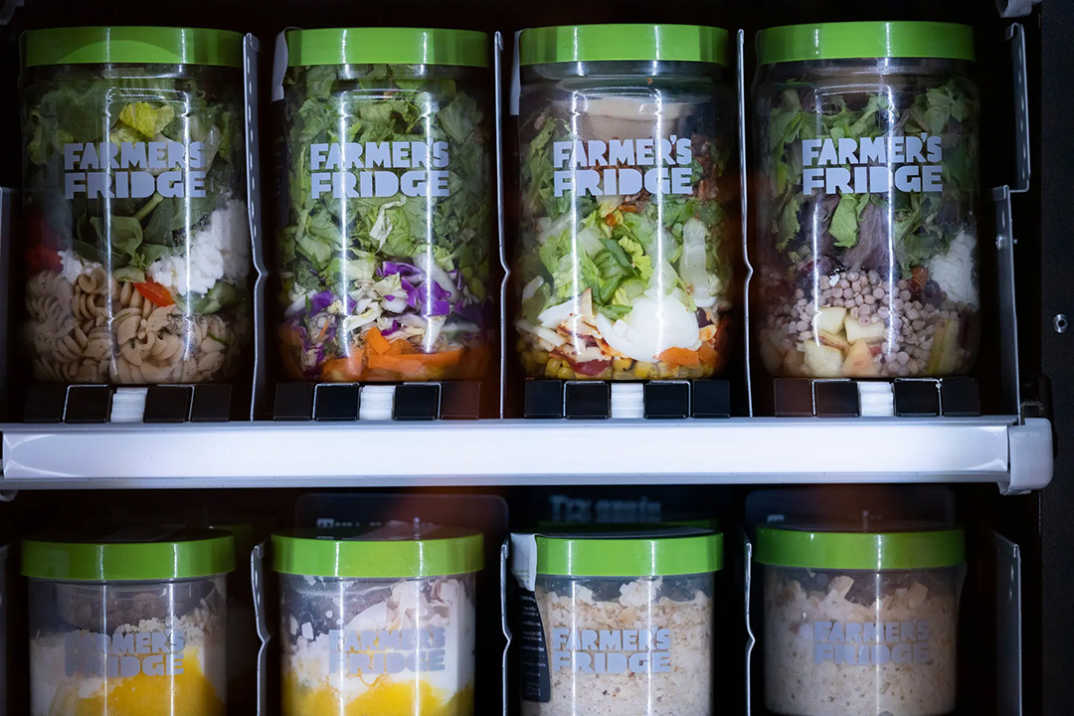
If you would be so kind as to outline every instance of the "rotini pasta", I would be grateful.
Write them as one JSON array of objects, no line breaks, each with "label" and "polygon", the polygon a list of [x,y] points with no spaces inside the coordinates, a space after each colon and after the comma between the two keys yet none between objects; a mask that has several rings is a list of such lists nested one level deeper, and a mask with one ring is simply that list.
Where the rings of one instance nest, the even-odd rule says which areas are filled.
[{"label": "rotini pasta", "polygon": [[218,314],[186,314],[178,304],[157,306],[140,292],[133,282],[110,279],[102,266],[94,266],[69,282],[62,274],[49,271],[37,273],[28,281],[26,294],[27,338],[31,348],[34,379],[63,382],[111,382],[121,384],[185,383],[218,380],[232,372],[239,357],[239,348],[250,331],[249,325],[236,326]]}]

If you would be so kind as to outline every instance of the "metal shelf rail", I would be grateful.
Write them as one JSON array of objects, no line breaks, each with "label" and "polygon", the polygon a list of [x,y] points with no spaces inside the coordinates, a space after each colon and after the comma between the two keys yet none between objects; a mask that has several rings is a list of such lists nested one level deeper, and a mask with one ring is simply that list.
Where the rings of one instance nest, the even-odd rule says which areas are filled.
[{"label": "metal shelf rail", "polygon": [[1052,432],[1049,420],[991,416],[976,418],[879,418],[825,419],[735,418],[717,421],[685,420],[538,421],[496,420],[466,422],[258,423],[148,425],[126,424],[74,425],[3,424],[1,489],[79,489],[338,486],[443,486],[570,484],[721,484],[993,482],[1006,494],[1044,488],[1052,478]]}]

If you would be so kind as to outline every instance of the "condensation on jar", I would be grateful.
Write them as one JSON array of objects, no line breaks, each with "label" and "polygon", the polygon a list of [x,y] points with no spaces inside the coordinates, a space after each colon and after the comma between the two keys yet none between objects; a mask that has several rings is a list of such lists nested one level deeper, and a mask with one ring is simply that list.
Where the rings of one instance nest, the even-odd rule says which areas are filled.
[{"label": "condensation on jar", "polygon": [[392,522],[371,530],[299,531],[273,535],[274,565],[280,583],[281,713],[285,716],[404,713],[419,716],[469,716],[475,713],[476,574],[483,564],[482,536],[476,532],[424,523]]},{"label": "condensation on jar", "polygon": [[241,35],[233,32],[177,28],[84,27],[28,31],[25,36],[20,101],[24,190],[25,339],[32,378],[43,382],[141,384],[228,381],[244,368],[253,334],[250,286],[251,244],[247,206]]},{"label": "condensation on jar", "polygon": [[965,537],[959,529],[893,532],[842,532],[791,526],[758,528],[755,561],[762,566],[763,617],[762,648],[764,657],[766,709],[789,716],[840,716],[844,714],[922,716],[953,713],[956,707],[957,637],[960,592],[965,573]]},{"label": "condensation on jar", "polygon": [[494,332],[490,278],[493,191],[490,176],[493,135],[493,106],[489,95],[491,44],[486,33],[461,30],[394,28],[353,28],[287,31],[287,66],[276,79],[283,132],[280,142],[280,212],[276,236],[279,283],[277,334],[283,370],[289,379],[329,382],[387,382],[485,377],[490,364]]},{"label": "condensation on jar", "polygon": [[981,329],[977,255],[978,93],[970,75],[974,61],[972,28],[961,25],[913,22],[862,22],[777,27],[758,34],[759,71],[753,101],[758,177],[755,195],[758,219],[750,258],[758,273],[751,286],[753,339],[767,371],[771,376],[880,378],[937,377],[970,372],[976,360]]},{"label": "condensation on jar", "polygon": [[29,540],[22,543],[22,574],[28,578],[30,702],[30,715],[129,713],[166,713],[178,716],[222,716],[227,713],[227,632],[226,575],[234,568],[234,540],[220,531],[182,531],[143,536],[139,541],[89,541],[83,537]]},{"label": "condensation on jar", "polygon": [[714,701],[713,659],[715,640],[714,605],[716,573],[722,568],[722,535],[707,530],[688,528],[652,529],[626,533],[512,534],[512,571],[521,588],[519,593],[521,620],[526,626],[518,636],[523,677],[521,713],[525,716],[598,716],[603,714],[630,713],[642,716],[710,716]]},{"label": "condensation on jar", "polygon": [[733,92],[727,78],[727,31],[712,27],[676,25],[585,25],[528,29],[521,34],[520,158],[521,220],[513,271],[513,323],[521,365],[527,377],[621,380],[706,377],[721,372],[736,344],[733,310],[738,299],[736,277],[741,256]]}]

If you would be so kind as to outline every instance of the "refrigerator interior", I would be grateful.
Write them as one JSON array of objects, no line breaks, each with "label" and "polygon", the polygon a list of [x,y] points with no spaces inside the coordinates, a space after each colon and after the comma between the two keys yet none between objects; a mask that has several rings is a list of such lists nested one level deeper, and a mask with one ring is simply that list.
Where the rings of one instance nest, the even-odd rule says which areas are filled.
[{"label": "refrigerator interior", "polygon": [[[222,0],[209,6],[167,0],[150,4],[124,0],[84,3],[26,0],[0,32],[0,90],[9,98],[0,114],[0,187],[19,187],[21,146],[17,109],[18,35],[25,29],[63,25],[139,24],[209,26],[254,33],[260,42],[262,184],[272,186],[272,144],[276,136],[268,95],[275,34],[285,27],[399,26],[456,27],[503,32],[506,92],[515,31],[525,27],[565,23],[656,22],[711,24],[745,30],[747,93],[755,75],[754,33],[773,24],[836,20],[909,19],[957,21],[975,26],[981,106],[982,188],[1015,184],[1015,114],[1008,26],[1021,22],[1026,36],[1031,177],[1026,192],[1013,194],[1021,416],[1049,418],[1054,432],[1054,480],[1045,490],[1002,495],[995,484],[949,484],[942,473],[890,479],[893,484],[858,484],[846,473],[826,486],[824,459],[841,446],[821,442],[802,461],[817,461],[808,498],[833,511],[857,515],[868,505],[886,505],[892,520],[928,505],[967,530],[969,561],[959,620],[959,714],[1074,714],[1074,698],[1062,678],[1074,665],[1067,641],[1074,628],[1069,602],[1074,499],[1069,445],[1074,431],[1074,351],[1063,315],[1074,317],[1069,278],[1074,266],[1065,212],[1074,178],[1074,141],[1071,136],[1074,6],[1059,0],[1041,1],[1028,17],[1002,18],[990,0],[877,2],[867,6],[842,0],[731,2],[550,2],[526,7],[483,0],[442,3],[408,0],[383,5],[328,2]],[[697,479],[636,475],[621,481],[604,474],[573,479],[567,470],[538,476],[494,445],[480,459],[482,475],[441,475],[435,481],[363,476],[362,453],[375,448],[370,435],[352,435],[340,449],[354,466],[351,474],[276,482],[272,473],[214,485],[210,477],[182,490],[184,479],[141,484],[118,466],[128,457],[116,450],[117,478],[104,489],[83,489],[85,484],[7,490],[0,478],[0,546],[57,527],[250,524],[249,550],[276,529],[315,524],[319,509],[337,518],[361,513],[361,502],[373,495],[402,519],[432,508],[420,501],[484,496],[490,533],[485,535],[486,565],[477,582],[482,605],[479,627],[477,713],[518,713],[518,653],[509,652],[505,673],[499,666],[505,639],[500,627],[498,554],[506,534],[548,521],[626,523],[718,517],[727,542],[727,566],[718,580],[716,704],[720,713],[763,713],[761,655],[742,656],[748,637],[743,601],[746,506],[751,493],[779,488],[779,478],[720,477],[718,438],[695,434],[681,439],[712,439],[712,464],[697,465]],[[7,556],[6,646],[8,714],[27,713],[29,696],[25,582],[17,573],[17,549]],[[982,322],[997,329],[985,332],[975,373],[985,415],[1010,414],[999,374],[1011,349],[998,327],[1002,308],[986,287]],[[5,285],[10,316],[1,365],[7,370],[2,389],[18,405],[23,377],[16,340],[20,301],[17,258]],[[517,182],[512,119],[504,116],[505,241],[510,248],[518,212],[510,198]],[[250,604],[245,628],[230,646],[245,674],[254,674],[258,647]],[[257,679],[229,687],[229,713],[257,713]],[[278,686],[271,641],[260,685],[269,715]],[[248,562],[240,562],[228,581],[234,597],[251,600]],[[981,246],[990,248],[997,231],[988,197],[981,198]],[[521,379],[509,364],[505,391],[508,415],[518,414]],[[998,252],[982,251],[982,287],[996,285]],[[267,573],[264,594],[268,628],[275,626],[273,579]],[[613,425],[610,443],[594,448],[606,455],[616,451]],[[266,191],[264,216],[274,213]],[[736,417],[747,412],[740,394]],[[227,443],[226,431],[212,438]]]}]

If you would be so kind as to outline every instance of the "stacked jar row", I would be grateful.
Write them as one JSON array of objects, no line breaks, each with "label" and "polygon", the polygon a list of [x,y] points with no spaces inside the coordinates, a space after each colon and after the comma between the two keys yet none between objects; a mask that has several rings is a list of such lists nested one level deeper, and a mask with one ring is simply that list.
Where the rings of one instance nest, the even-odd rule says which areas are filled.
[{"label": "stacked jar row", "polygon": [[[714,666],[742,657],[734,627],[743,617],[724,613],[731,581],[724,578],[723,535],[706,528],[650,526],[646,529],[513,534],[511,568],[516,584],[513,646],[521,665],[521,714],[539,716],[627,713],[648,716],[711,716],[720,704],[738,700]],[[370,530],[296,530],[272,535],[271,560],[278,582],[280,691],[265,695],[285,715],[468,716],[475,713],[475,689],[500,692],[499,659],[482,670],[477,662],[478,578],[484,567],[483,538],[478,532],[423,523],[390,522]],[[757,528],[755,557],[763,614],[759,634],[764,676],[764,703],[771,712],[796,716],[946,714],[956,709],[956,636],[965,559],[964,534],[955,529],[903,532],[839,532],[785,525]],[[236,565],[232,536],[219,531],[166,530],[131,541],[34,539],[23,542],[21,570],[28,577],[31,715],[166,713],[203,716],[228,713],[227,683],[236,652],[251,645],[229,643],[226,576]]]},{"label": "stacked jar row", "polygon": [[[250,364],[253,299],[241,36],[223,31],[158,28],[69,28],[32,31],[25,38],[22,96],[28,359],[36,381],[142,384],[228,381]],[[758,34],[759,69],[753,99],[752,263],[753,338],[768,373],[779,377],[910,377],[961,374],[973,368],[980,330],[976,263],[977,97],[971,80],[973,37],[968,26],[900,21],[777,27]],[[719,375],[737,351],[744,275],[737,128],[726,31],[715,27],[672,25],[589,25],[529,29],[519,35],[519,222],[511,238],[513,298],[507,313],[525,376],[630,381]],[[473,31],[357,28],[287,31],[287,68],[279,75],[280,170],[270,242],[281,377],[293,380],[363,382],[481,378],[493,363],[496,306],[493,169],[495,126],[489,36]]]}]

